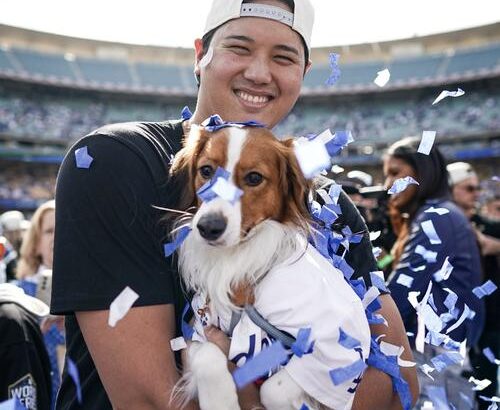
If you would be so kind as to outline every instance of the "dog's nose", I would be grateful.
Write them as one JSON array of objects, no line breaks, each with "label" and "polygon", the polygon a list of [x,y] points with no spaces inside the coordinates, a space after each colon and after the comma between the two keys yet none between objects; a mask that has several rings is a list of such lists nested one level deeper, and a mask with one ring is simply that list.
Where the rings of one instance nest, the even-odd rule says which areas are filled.
[{"label": "dog's nose", "polygon": [[226,228],[227,224],[227,220],[223,215],[219,214],[208,214],[201,217],[197,224],[197,227],[201,235],[204,239],[212,241],[218,239],[224,232]]}]

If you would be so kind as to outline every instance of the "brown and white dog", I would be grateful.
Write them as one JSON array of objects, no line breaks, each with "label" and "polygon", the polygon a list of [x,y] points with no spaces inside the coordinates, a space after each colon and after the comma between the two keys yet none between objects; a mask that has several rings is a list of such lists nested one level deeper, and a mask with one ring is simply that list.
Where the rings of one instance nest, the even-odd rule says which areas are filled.
[{"label": "brown and white dog", "polygon": [[[186,182],[180,209],[195,208],[195,212],[187,222],[193,230],[179,249],[179,268],[186,287],[196,293],[194,310],[197,321],[203,325],[214,323],[227,332],[232,312],[241,312],[245,304],[253,304],[262,316],[276,327],[296,337],[300,328],[310,327],[315,344],[314,353],[300,358],[293,357],[287,365],[263,383],[260,392],[262,402],[266,409],[299,409],[305,402],[312,408],[349,409],[352,403],[352,383],[342,386],[342,393],[337,394],[328,372],[333,363],[340,368],[368,355],[370,335],[362,303],[345,281],[342,274],[307,243],[310,217],[306,201],[310,186],[302,173],[294,153],[293,139],[279,140],[267,129],[251,127],[230,127],[209,133],[202,127],[193,126],[182,149],[175,158],[171,168],[172,175]],[[228,370],[226,356],[215,344],[194,342],[189,345],[187,369],[184,378],[184,400],[197,396],[202,409],[239,409],[235,384]],[[207,202],[199,201],[196,191],[210,180],[219,166],[230,172],[230,181],[244,192],[240,198],[232,203],[219,197]],[[234,330],[229,357],[240,366],[245,360],[237,360],[238,349],[246,351],[247,335],[257,339],[257,345],[250,348],[255,354],[270,341],[244,314]],[[361,341],[358,351],[350,351],[338,345],[339,328]],[[197,340],[203,341],[203,328],[195,324],[195,333],[201,335]]]}]

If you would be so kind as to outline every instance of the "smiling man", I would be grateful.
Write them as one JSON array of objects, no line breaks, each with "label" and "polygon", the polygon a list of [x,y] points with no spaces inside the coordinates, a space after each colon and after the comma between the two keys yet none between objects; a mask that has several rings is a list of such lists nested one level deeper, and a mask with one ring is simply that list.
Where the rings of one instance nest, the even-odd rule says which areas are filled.
[{"label": "smiling man", "polygon": [[[198,124],[214,113],[229,121],[257,120],[272,128],[287,115],[298,99],[304,76],[310,66],[309,54],[314,12],[309,0],[278,0],[247,2],[239,0],[214,0],[202,38],[195,41],[195,74],[200,84],[196,109],[191,119],[153,123],[132,123],[106,126],[83,138],[73,146],[64,161],[58,177],[52,311],[57,314],[66,314],[68,356],[76,363],[80,373],[83,402],[78,404],[75,386],[66,368],[58,400],[58,409],[167,409],[173,387],[179,379],[174,353],[169,350],[170,340],[180,335],[182,311],[185,301],[173,260],[164,258],[162,245],[169,231],[158,222],[164,214],[152,205],[175,209],[184,185],[168,179],[168,166],[171,157],[180,149],[182,137],[193,123]],[[399,398],[394,394],[390,377],[369,367],[353,401],[356,409],[385,409],[400,408]],[[371,328],[375,334],[386,333],[385,341],[405,347],[404,359],[411,360],[411,354],[399,314],[390,296],[383,294],[381,312],[390,325]],[[365,238],[360,244],[352,246],[348,261],[359,276],[369,279],[369,272],[376,269],[369,240]],[[140,296],[125,317],[114,327],[108,326],[109,305],[127,285]],[[347,224],[354,233],[367,228],[352,204],[343,194],[339,201]],[[242,408],[259,406],[256,388],[251,386],[240,394]],[[414,398],[418,389],[414,369],[406,369],[401,372],[410,385]],[[79,163],[75,151],[83,147],[94,160],[90,165]],[[208,338],[224,344],[224,335],[212,328]],[[192,402],[187,408],[197,407]]]}]

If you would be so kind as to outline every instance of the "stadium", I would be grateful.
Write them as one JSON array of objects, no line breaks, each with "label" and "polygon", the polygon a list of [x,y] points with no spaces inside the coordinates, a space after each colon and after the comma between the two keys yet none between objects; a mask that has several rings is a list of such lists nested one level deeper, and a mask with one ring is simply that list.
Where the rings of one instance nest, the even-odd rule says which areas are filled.
[{"label": "stadium", "polygon": [[[437,143],[449,161],[464,160],[472,163],[483,177],[497,176],[500,152],[500,23],[451,32],[384,42],[316,48],[312,50],[313,67],[306,77],[299,103],[277,129],[277,134],[298,136],[325,130],[352,130],[355,141],[338,159],[338,164],[347,170],[354,168],[370,172],[381,182],[380,168],[382,152],[388,145],[404,136],[421,135],[423,130],[435,130]],[[193,51],[189,49],[134,45],[76,38],[0,25],[0,181],[0,211],[8,209],[32,210],[41,202],[53,196],[56,174],[66,150],[79,138],[104,124],[129,121],[156,121],[178,117],[183,106],[195,107],[196,85],[192,71]],[[331,52],[340,54],[340,79],[333,85],[326,85],[330,73],[329,56]],[[466,91],[462,98],[450,98],[433,107],[432,102],[442,90],[454,90],[458,88]],[[385,87],[379,88],[373,82],[378,70],[390,69],[391,79]]]}]

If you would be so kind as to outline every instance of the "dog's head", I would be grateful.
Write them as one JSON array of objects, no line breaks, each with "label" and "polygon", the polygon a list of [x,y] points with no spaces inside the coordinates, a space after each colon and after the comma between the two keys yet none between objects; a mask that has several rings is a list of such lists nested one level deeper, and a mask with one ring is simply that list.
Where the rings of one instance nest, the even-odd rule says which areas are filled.
[{"label": "dog's head", "polygon": [[[300,170],[294,152],[292,139],[278,140],[268,129],[251,127],[239,128],[233,127],[223,128],[215,132],[209,132],[201,127],[193,126],[184,143],[184,147],[177,155],[171,168],[171,173],[180,177],[187,182],[181,201],[180,209],[187,209],[194,206],[197,210],[192,221],[193,235],[201,241],[214,246],[234,246],[247,239],[263,221],[271,220],[296,227],[301,230],[307,230],[309,218],[307,206],[307,194],[310,186]],[[208,202],[202,202],[195,193],[206,183],[212,179],[218,166],[230,172],[229,181],[243,191],[243,195],[232,203],[218,197]]]}]

